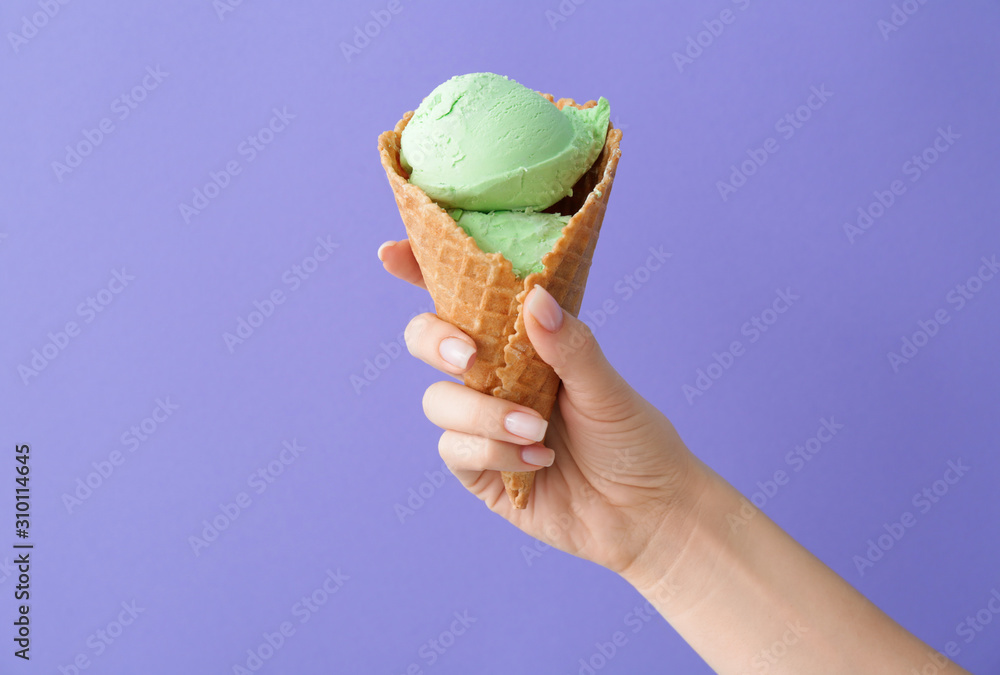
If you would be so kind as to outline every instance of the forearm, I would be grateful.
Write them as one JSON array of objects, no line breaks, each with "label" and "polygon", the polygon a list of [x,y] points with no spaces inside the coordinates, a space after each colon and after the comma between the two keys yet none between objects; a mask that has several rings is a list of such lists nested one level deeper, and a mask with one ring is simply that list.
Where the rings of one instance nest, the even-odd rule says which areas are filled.
[{"label": "forearm", "polygon": [[[702,466],[698,497],[679,523],[670,523],[641,562],[624,576],[645,596],[695,650],[719,673],[900,673],[921,672],[930,662],[938,666],[937,673],[951,675],[967,672],[944,659],[896,623],[788,535],[712,471]],[[670,552],[675,543],[665,544],[680,531],[686,541],[677,553]]]}]

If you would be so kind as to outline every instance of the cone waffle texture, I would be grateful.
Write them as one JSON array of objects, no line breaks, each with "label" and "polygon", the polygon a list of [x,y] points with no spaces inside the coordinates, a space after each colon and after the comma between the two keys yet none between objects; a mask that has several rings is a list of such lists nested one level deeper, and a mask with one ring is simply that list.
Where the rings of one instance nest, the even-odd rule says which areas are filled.
[{"label": "cone waffle texture", "polygon": [[[484,253],[456,222],[417,186],[410,183],[399,159],[401,133],[414,113],[408,111],[392,131],[381,133],[378,143],[382,162],[390,183],[414,253],[435,306],[437,317],[454,325],[474,339],[478,350],[473,366],[463,379],[470,388],[532,408],[548,421],[555,402],[560,380],[553,370],[539,358],[528,339],[520,309],[528,290],[540,283],[570,314],[578,315],[598,236],[609,198],[620,154],[621,131],[609,127],[604,148],[592,167],[574,186],[573,194],[546,210],[571,217],[552,250],[542,258],[543,270],[521,279],[514,274],[511,263],[499,253]],[[534,480],[534,472],[502,472],[509,499],[516,508],[526,508]],[[584,108],[596,105],[593,100],[582,106],[569,99],[554,101],[552,95],[542,94],[561,109],[566,105]]]}]

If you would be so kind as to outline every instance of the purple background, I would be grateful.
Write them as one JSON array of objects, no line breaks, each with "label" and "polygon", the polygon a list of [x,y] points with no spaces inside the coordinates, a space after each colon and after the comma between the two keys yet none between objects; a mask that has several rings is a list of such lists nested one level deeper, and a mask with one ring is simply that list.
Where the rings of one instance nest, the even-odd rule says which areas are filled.
[{"label": "purple background", "polygon": [[[436,429],[421,415],[421,391],[440,376],[399,350],[399,333],[429,298],[384,274],[374,254],[379,243],[405,235],[376,152],[376,138],[450,75],[489,69],[557,96],[610,99],[613,121],[624,130],[623,157],[583,306],[608,356],[636,388],[670,416],[691,448],[748,496],[782,469],[789,479],[763,507],[783,527],[896,619],[938,650],[956,641],[959,663],[976,672],[1000,672],[1000,616],[967,643],[955,628],[998,590],[1000,281],[987,280],[961,310],[947,296],[1000,250],[998,4],[927,2],[894,32],[882,33],[893,3],[707,2],[678,7],[603,0],[551,2],[457,3],[387,2],[245,2],[221,14],[212,1],[51,4],[59,10],[26,40],[11,39],[46,2],[12,0],[0,9],[3,161],[0,165],[0,396],[0,502],[12,510],[15,442],[32,445],[32,663],[11,656],[14,577],[0,570],[0,672],[56,673],[84,654],[88,673],[229,673],[286,620],[295,630],[259,672],[273,673],[442,673],[573,673],[619,630],[629,639],[600,673],[711,672],[665,622],[633,623],[640,596],[614,574],[536,543],[485,509],[440,468]],[[917,523],[863,576],[853,560],[907,510]],[[896,373],[886,356],[943,307],[950,319]],[[849,238],[843,227],[898,179],[906,189],[866,232]],[[242,492],[251,504],[197,556],[189,541]],[[188,223],[178,209],[232,160],[241,171]],[[690,404],[683,390],[736,339],[745,352]],[[814,435],[823,417],[844,426],[798,473],[785,455]],[[228,349],[224,338],[277,288],[285,298],[245,342]],[[770,137],[778,149],[726,200],[717,186]],[[924,514],[911,500],[959,459],[971,469]],[[778,288],[800,296],[756,342],[742,327],[770,305]],[[933,143],[940,127],[959,135],[915,183],[903,165]],[[328,569],[350,577],[304,624],[295,603],[322,586]],[[68,174],[52,168],[106,118],[114,129]],[[775,123],[807,102],[812,86],[833,93],[789,139]],[[36,376],[21,370],[71,320],[80,330]],[[295,115],[252,160],[239,145],[271,121],[274,109]],[[283,277],[328,237],[338,248],[294,289]],[[247,483],[294,439],[304,450],[269,483]],[[178,407],[137,447],[125,434],[152,414],[160,399]],[[132,600],[144,612],[98,655],[99,636]],[[430,664],[429,642],[450,629],[456,611],[476,621]],[[374,18],[390,21],[350,56],[341,48]],[[144,99],[122,120],[119,97],[136,87]],[[101,292],[121,269],[135,278],[118,294]],[[661,270],[644,269],[652,246],[672,254]],[[8,510],[0,559],[12,558],[13,514]],[[700,33],[704,46],[688,64],[674,61]],[[65,502],[88,479],[99,486],[76,505]],[[595,311],[607,302],[616,312],[603,320]],[[89,314],[87,298],[110,304]]]}]

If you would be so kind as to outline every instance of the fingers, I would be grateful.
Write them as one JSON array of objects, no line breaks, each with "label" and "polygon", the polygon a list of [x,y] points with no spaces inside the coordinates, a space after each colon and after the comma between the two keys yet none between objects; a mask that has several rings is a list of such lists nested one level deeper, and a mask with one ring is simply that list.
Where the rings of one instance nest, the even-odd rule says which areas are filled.
[{"label": "fingers", "polygon": [[524,301],[525,326],[530,340],[538,355],[556,371],[566,388],[572,393],[590,395],[602,394],[606,395],[617,394],[630,390],[628,386],[606,359],[591,331],[584,323],[563,310],[552,296],[542,286],[534,286]]},{"label": "fingers", "polygon": [[563,310],[556,301],[543,287],[535,285],[525,299],[523,314],[528,337],[540,358],[551,365],[562,381],[563,393],[568,396],[575,406],[592,419],[608,421],[622,420],[638,412],[642,407],[642,400],[606,359],[591,331],[583,322]]},{"label": "fingers", "polygon": [[523,445],[540,442],[544,439],[548,424],[538,413],[524,406],[487,395],[453,382],[438,382],[428,387],[423,398],[424,413],[432,423],[444,429],[470,434],[508,443]]},{"label": "fingers", "polygon": [[410,246],[409,241],[405,239],[401,241],[387,241],[378,248],[378,257],[383,263],[384,268],[391,274],[407,282],[426,289],[421,271]]},{"label": "fingers", "polygon": [[539,444],[523,446],[447,429],[442,435],[439,442],[439,453],[450,469],[457,476],[464,472],[499,471],[509,471],[516,472],[533,471],[552,464],[554,460],[554,451]]},{"label": "fingers", "polygon": [[474,341],[454,326],[438,318],[434,314],[424,313],[413,318],[405,328],[404,337],[409,353],[435,368],[449,374],[458,376],[467,371],[474,361],[476,349]]}]

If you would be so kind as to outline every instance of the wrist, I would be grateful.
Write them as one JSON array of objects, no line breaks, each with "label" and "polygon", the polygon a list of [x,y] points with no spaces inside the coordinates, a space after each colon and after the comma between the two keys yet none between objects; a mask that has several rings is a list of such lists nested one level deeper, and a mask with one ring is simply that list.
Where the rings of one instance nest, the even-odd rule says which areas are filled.
[{"label": "wrist", "polygon": [[653,520],[648,527],[649,535],[640,553],[620,575],[631,585],[648,598],[651,594],[663,596],[677,594],[675,572],[681,560],[701,535],[701,522],[704,518],[705,504],[711,499],[712,485],[712,471],[691,453],[684,474],[676,489],[664,498],[664,507],[655,511]]},{"label": "wrist", "polygon": [[739,496],[732,487],[692,454],[692,467],[686,488],[652,535],[643,553],[622,576],[666,617],[691,608],[709,593],[716,582],[725,553],[732,544],[732,529],[728,517],[739,510]]}]

